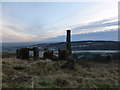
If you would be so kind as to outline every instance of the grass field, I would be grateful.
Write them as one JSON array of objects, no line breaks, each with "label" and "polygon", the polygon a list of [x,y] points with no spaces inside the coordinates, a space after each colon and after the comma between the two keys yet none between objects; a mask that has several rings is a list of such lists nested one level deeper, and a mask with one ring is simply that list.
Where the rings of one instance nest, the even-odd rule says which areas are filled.
[{"label": "grass field", "polygon": [[75,63],[75,70],[70,70],[67,68],[61,68],[61,65],[66,62],[64,61],[53,61],[46,59],[48,60],[42,60],[40,59],[36,61],[32,60],[23,60],[17,59],[13,56],[14,57],[3,57],[2,62],[2,69],[3,71],[2,76],[3,88],[119,88],[119,84],[118,81],[120,74],[119,76],[118,70],[118,63],[112,62],[102,63],[104,62],[98,62],[86,60],[82,60]]}]

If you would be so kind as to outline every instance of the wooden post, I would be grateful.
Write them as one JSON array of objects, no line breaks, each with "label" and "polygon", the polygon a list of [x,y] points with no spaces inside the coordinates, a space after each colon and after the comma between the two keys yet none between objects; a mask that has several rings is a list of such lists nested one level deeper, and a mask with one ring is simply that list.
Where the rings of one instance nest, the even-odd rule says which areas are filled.
[{"label": "wooden post", "polygon": [[16,57],[19,58],[19,50],[17,48],[16,53]]}]

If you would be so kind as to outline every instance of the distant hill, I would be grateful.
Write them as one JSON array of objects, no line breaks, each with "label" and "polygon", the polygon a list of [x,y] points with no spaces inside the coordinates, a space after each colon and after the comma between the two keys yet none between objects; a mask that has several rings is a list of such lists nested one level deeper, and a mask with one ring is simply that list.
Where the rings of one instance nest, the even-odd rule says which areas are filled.
[{"label": "distant hill", "polygon": [[[118,43],[120,46],[120,42],[114,41],[75,41],[71,43],[72,50],[76,51],[83,50],[118,50]],[[60,42],[56,43],[47,43],[32,45],[40,48],[40,50],[44,50],[42,49],[47,48],[51,50],[58,50],[58,48],[63,49],[67,48],[66,47],[66,43],[64,42]]]},{"label": "distant hill", "polygon": [[[78,34],[72,34],[71,36],[72,38],[71,37],[72,41],[86,41],[90,40],[97,41],[103,40],[108,41],[118,41],[118,30],[114,29],[116,30],[107,31],[103,32],[94,32],[90,33]],[[42,41],[47,42],[59,42],[57,41],[62,42],[66,41],[66,35],[60,35],[62,36],[53,37]]]},{"label": "distant hill", "polygon": [[[118,50],[118,47],[120,47],[120,42],[116,41],[75,41],[71,42],[71,44],[72,50],[76,51],[83,50]],[[38,44],[34,43],[24,43],[26,44],[18,43],[14,43],[10,44],[12,43],[8,44],[8,42],[6,46],[6,44],[3,44],[2,48],[2,52],[16,52],[16,48],[17,49],[25,47],[30,47],[28,48],[35,47],[39,47],[40,51],[42,51],[45,49],[43,48],[48,48],[49,50],[53,50],[55,51],[59,49],[57,48],[62,49],[66,49],[66,42],[56,42],[52,43],[42,43]]]}]

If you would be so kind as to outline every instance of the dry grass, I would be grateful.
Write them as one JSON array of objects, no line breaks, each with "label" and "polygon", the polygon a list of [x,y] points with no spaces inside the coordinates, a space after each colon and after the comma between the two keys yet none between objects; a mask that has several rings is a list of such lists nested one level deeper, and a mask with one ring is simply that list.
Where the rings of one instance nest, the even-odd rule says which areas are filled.
[{"label": "dry grass", "polygon": [[107,63],[94,62],[86,61],[80,61],[75,64],[75,70],[70,70],[66,68],[62,69],[60,68],[62,62],[57,62],[49,60],[36,60],[38,61],[30,60],[21,60],[13,57],[11,58],[3,58],[3,88],[8,87],[27,88],[62,88],[69,88],[67,87],[76,88],[117,88],[119,87],[118,82],[118,76],[119,78],[118,69],[118,64],[116,63],[111,62]]}]

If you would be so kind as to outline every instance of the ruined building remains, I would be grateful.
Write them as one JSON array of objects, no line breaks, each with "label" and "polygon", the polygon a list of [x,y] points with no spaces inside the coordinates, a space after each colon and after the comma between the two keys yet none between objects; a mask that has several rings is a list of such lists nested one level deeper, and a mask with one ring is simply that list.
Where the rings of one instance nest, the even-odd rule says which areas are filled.
[{"label": "ruined building remains", "polygon": [[30,57],[30,51],[34,52],[33,53],[33,57],[32,58],[36,60],[39,59],[39,49],[36,47],[32,47],[34,48],[25,48],[17,49],[16,52],[17,58],[22,59],[29,59]]}]

